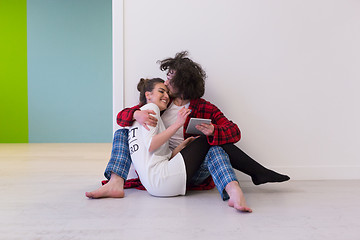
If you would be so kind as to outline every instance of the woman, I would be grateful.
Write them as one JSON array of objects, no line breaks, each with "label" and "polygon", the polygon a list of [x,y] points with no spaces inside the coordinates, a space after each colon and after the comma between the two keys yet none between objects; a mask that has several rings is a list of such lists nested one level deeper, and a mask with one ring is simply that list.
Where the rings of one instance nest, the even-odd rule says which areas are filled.
[{"label": "woman", "polygon": [[[183,154],[177,154],[183,147],[193,139],[192,137],[178,146],[173,152],[170,150],[168,140],[184,123],[187,117],[190,113],[189,109],[184,108],[179,111],[176,122],[166,129],[160,117],[160,112],[166,109],[169,102],[169,96],[163,80],[159,78],[152,79],[141,79],[137,86],[140,93],[140,102],[143,106],[140,109],[147,110],[151,110],[155,112],[155,116],[159,121],[156,127],[150,127],[150,131],[145,130],[136,120],[129,130],[129,147],[132,161],[142,183],[150,194],[156,196],[169,196],[184,195],[186,190],[186,182],[197,169],[201,163],[201,160],[196,162],[189,158],[183,158]],[[205,157],[207,150],[203,151],[199,148],[199,153]]]},{"label": "woman", "polygon": [[[169,139],[173,135],[182,127],[191,111],[184,107],[178,112],[176,121],[166,129],[160,117],[160,112],[166,109],[169,102],[169,96],[163,80],[158,78],[152,79],[141,79],[138,85],[138,89],[140,92],[140,102],[142,110],[153,110],[159,123],[154,127],[150,127],[150,132],[136,120],[129,130],[129,147],[132,161],[142,183],[150,194],[156,196],[168,196],[185,195],[186,191],[186,186],[190,182],[208,153],[210,154],[221,149],[220,147],[216,146],[209,150],[208,145],[203,143],[207,138],[188,138],[172,151],[169,149]],[[246,212],[252,212],[251,208],[248,207],[234,172],[231,167],[227,168],[223,161],[229,161],[229,159],[209,158],[209,168],[215,182],[222,181],[226,183],[225,188],[218,191],[225,191],[229,196],[229,206],[233,207],[238,210]],[[119,182],[122,178],[115,174],[111,174],[110,182],[97,190],[86,194],[88,198],[109,197],[116,197],[116,191],[110,192],[116,188],[121,189]],[[123,197],[123,192],[117,191],[118,197]],[[217,167],[213,171],[210,170],[212,165]],[[219,168],[218,165],[223,165],[223,168]]]}]

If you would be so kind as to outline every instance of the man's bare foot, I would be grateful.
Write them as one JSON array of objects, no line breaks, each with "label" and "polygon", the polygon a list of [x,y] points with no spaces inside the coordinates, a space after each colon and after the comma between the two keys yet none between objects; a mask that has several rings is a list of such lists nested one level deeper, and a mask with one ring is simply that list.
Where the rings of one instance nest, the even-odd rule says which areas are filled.
[{"label": "man's bare foot", "polygon": [[247,212],[251,213],[252,211],[252,209],[247,206],[244,195],[237,181],[233,181],[229,183],[228,183],[225,189],[227,193],[228,193],[230,198],[228,204],[229,206],[234,208],[242,212]]},{"label": "man's bare foot", "polygon": [[102,186],[98,189],[91,192],[87,192],[85,193],[86,197],[91,198],[97,199],[98,198],[123,198],[124,196],[124,179],[115,174],[112,174],[111,177],[110,181],[106,184]]}]

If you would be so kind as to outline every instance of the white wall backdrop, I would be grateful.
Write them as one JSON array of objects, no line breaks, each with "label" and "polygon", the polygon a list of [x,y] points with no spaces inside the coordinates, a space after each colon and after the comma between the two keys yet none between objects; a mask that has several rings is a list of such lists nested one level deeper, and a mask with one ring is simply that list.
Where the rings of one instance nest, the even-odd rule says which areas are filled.
[{"label": "white wall backdrop", "polygon": [[115,132],[119,127],[116,120],[117,114],[120,111],[124,108],[124,88],[123,90],[124,82],[124,39],[123,32],[124,34],[123,10],[123,0],[112,0],[112,64],[113,88],[113,131]]},{"label": "white wall backdrop", "polygon": [[360,178],[360,153],[358,149],[360,141],[360,112],[359,108],[360,70],[360,1],[352,0],[292,0],[263,0],[124,0],[123,10],[124,18],[124,76],[124,106],[131,106],[137,103],[138,93],[135,86],[141,77],[165,77],[165,73],[161,72],[156,61],[167,57],[171,57],[181,50],[188,50],[192,59],[200,63],[208,74],[205,98],[219,107],[227,117],[237,123],[242,131],[242,139],[237,145],[262,164],[288,174],[294,179],[343,179]]}]

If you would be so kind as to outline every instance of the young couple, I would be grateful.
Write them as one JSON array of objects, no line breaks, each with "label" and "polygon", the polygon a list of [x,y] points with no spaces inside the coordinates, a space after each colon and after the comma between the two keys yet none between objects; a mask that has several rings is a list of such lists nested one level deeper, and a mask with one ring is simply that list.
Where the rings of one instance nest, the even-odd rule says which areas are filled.
[{"label": "young couple", "polygon": [[[105,177],[110,181],[95,191],[87,192],[86,196],[90,198],[117,197],[124,197],[124,182],[126,178],[132,161],[142,183],[150,194],[156,196],[173,196],[185,194],[187,185],[198,185],[211,175],[218,190],[223,200],[229,200],[228,205],[242,212],[253,212],[247,205],[243,193],[236,178],[233,168],[251,176],[253,183],[257,185],[269,182],[281,182],[289,180],[288,176],[277,173],[262,166],[234,145],[240,138],[240,131],[237,125],[227,119],[217,107],[201,98],[205,90],[205,81],[206,75],[201,66],[187,57],[187,52],[181,52],[176,54],[175,58],[170,58],[160,61],[160,70],[168,71],[166,82],[159,78],[149,79],[141,79],[138,85],[140,93],[140,104],[132,108],[122,110],[118,115],[117,121],[120,126],[128,126],[128,129],[120,129],[115,132],[111,157],[105,172]],[[204,134],[198,138],[184,133],[191,117],[211,119],[211,124],[202,124],[196,127]]]}]

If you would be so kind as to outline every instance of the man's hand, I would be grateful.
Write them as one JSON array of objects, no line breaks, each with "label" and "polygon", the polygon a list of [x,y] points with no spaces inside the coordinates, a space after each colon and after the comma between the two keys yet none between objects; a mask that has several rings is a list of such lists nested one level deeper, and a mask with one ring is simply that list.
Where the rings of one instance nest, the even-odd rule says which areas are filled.
[{"label": "man's hand", "polygon": [[213,136],[214,132],[214,128],[215,129],[213,124],[201,123],[203,124],[196,125],[196,129],[200,130],[202,132],[207,136]]},{"label": "man's hand", "polygon": [[158,119],[152,115],[155,115],[156,113],[152,110],[138,110],[136,111],[135,111],[133,116],[135,120],[139,122],[145,129],[150,130],[148,126],[156,127]]}]

